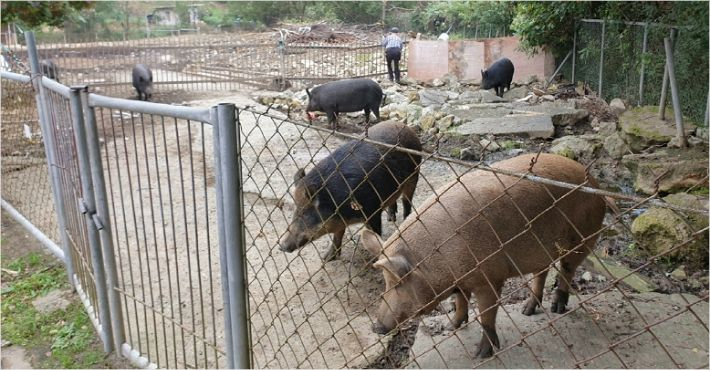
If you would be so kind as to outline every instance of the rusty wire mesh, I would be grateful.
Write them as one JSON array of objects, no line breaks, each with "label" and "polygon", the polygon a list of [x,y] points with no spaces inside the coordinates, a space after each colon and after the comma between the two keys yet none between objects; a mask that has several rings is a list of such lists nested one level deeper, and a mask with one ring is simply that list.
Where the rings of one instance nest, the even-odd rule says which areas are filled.
[{"label": "rusty wire mesh", "polygon": [[[280,47],[278,33],[268,36],[260,36],[256,41],[231,34],[192,35],[170,36],[128,41],[99,41],[64,43],[38,43],[39,59],[52,59],[59,69],[59,81],[66,85],[89,84],[93,92],[115,97],[130,98],[136,96],[131,73],[134,65],[141,63],[152,69],[155,94],[153,101],[170,103],[183,100],[182,92],[195,91],[232,91],[253,88],[283,90],[293,85],[307,86],[334,79],[381,75],[387,73],[382,46],[376,44],[359,42],[345,45],[334,45],[325,43],[291,44],[287,43]],[[18,57],[18,63],[26,59],[26,48],[20,45],[10,46],[7,53]],[[400,64],[406,72],[406,47]]]},{"label": "rusty wire mesh", "polygon": [[[413,200],[415,210],[405,222],[400,212],[396,223],[383,221],[383,238],[436,223],[429,208],[442,208],[440,230],[479,222],[495,231],[498,241],[469,251],[482,265],[459,266],[471,256],[448,257],[441,251],[459,234],[428,229],[430,240],[403,246],[422,254],[410,265],[426,281],[417,289],[437,291],[424,315],[415,315],[420,306],[411,309],[396,331],[381,337],[370,329],[377,320],[377,308],[386,289],[403,289],[415,278],[405,276],[395,284],[385,284],[381,270],[372,267],[376,257],[363,249],[362,222],[347,228],[340,259],[329,262],[323,260],[333,235],[323,236],[288,254],[279,249],[279,243],[289,232],[289,225],[306,212],[295,197],[294,176],[300,167],[308,171],[351,141],[363,138],[289,120],[285,115],[249,109],[240,111],[244,213],[254,367],[489,367],[703,367],[708,365],[708,286],[688,288],[678,294],[638,293],[628,283],[641,272],[660,271],[667,274],[673,255],[681,250],[696,250],[701,273],[707,269],[707,227],[684,221],[685,234],[681,241],[671,243],[662,253],[647,254],[644,261],[618,273],[618,266],[608,262],[611,246],[644,250],[643,240],[634,242],[629,225],[640,212],[652,207],[667,210],[685,220],[696,217],[707,219],[707,210],[674,206],[661,201],[658,194],[644,198],[595,190],[586,168],[582,178],[568,183],[563,173],[551,179],[533,176],[544,171],[546,164],[533,164],[514,171],[443,158],[435,153],[420,152],[419,179]],[[471,274],[478,274],[478,293],[465,300],[469,321],[454,331],[447,327],[456,318],[454,304],[446,298]],[[477,358],[483,317],[495,311],[500,346],[491,358]],[[444,203],[443,195],[485,176],[503,189],[493,200],[473,191],[453,202]],[[600,202],[606,211],[603,225],[594,227],[578,222],[585,217],[573,211],[586,202]],[[572,240],[562,243],[535,228],[555,221],[571,229]],[[555,284],[571,285],[569,302],[562,314],[551,311]],[[521,314],[537,277],[545,290],[533,316]],[[427,274],[427,260],[449,258],[450,270]],[[544,196],[531,203],[525,196],[512,196],[521,185],[540,190]],[[517,251],[508,249],[522,235],[531,245],[524,256],[509,257]],[[498,291],[501,278],[485,268],[487,261],[507,270],[509,277]],[[525,258],[545,261],[544,266],[552,265],[548,279],[539,264],[534,272],[524,265]],[[319,210],[321,219],[342,219],[345,213]],[[348,192],[348,188],[320,189],[324,197],[337,198],[331,192]],[[358,208],[357,200],[350,198],[339,207]],[[381,188],[383,184],[371,184],[367,175],[359,185]],[[393,151],[414,152],[385,145],[384,156]],[[467,217],[465,208],[473,204],[481,208]],[[479,238],[460,229],[465,241]],[[528,153],[526,164],[541,154]],[[405,302],[411,302],[411,293],[401,293]],[[581,279],[582,271],[591,273],[592,279]],[[341,166],[337,166],[329,176],[338,176]],[[707,185],[707,178],[699,180],[698,187]],[[565,276],[579,262],[582,267]],[[616,206],[603,206],[614,198]],[[355,160],[352,150],[344,156]],[[482,299],[490,303],[478,309]],[[595,261],[603,267],[593,271]]]},{"label": "rusty wire mesh", "polygon": [[0,147],[2,151],[0,160],[2,164],[2,198],[17,210],[39,229],[55,242],[59,241],[58,228],[53,205],[51,186],[43,141],[44,140],[40,127],[34,89],[30,83],[22,83],[3,78],[1,89],[2,93],[1,140]]},{"label": "rusty wire mesh", "polygon": [[96,108],[97,126],[103,143],[101,151],[110,214],[114,251],[118,268],[118,292],[121,298],[126,343],[149,361],[162,368],[213,368],[225,366],[224,329],[215,201],[212,132],[210,124],[182,120],[167,116],[142,114],[124,110]]}]

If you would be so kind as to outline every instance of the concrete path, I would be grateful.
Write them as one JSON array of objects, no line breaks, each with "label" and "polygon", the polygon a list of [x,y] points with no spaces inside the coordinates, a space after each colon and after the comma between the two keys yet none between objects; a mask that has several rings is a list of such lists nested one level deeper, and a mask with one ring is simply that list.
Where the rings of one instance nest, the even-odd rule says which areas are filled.
[{"label": "concrete path", "polygon": [[[573,368],[577,365],[586,368],[708,368],[708,300],[698,302],[698,296],[677,294],[667,295],[657,293],[627,294],[627,300],[619,291],[604,294],[579,307],[577,297],[571,297],[567,308],[573,311],[565,316],[540,312],[530,317],[520,314],[522,303],[503,307],[498,311],[497,330],[501,343],[501,350],[489,360],[473,359],[472,355],[477,348],[481,335],[480,325],[475,321],[455,332],[438,331],[432,335],[426,334],[442,327],[449,321],[445,315],[423,319],[410,354],[409,368]],[[544,301],[545,308],[549,311],[549,301]],[[475,313],[470,311],[469,316],[474,317]]]}]

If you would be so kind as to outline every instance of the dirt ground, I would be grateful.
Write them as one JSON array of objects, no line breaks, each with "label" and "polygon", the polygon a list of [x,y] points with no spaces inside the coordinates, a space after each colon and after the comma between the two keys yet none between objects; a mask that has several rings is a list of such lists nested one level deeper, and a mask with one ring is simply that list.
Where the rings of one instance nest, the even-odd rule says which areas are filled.
[{"label": "dirt ground", "polygon": [[[20,224],[11,217],[8,213],[3,210],[0,216],[1,221],[0,232],[0,237],[2,241],[0,244],[0,257],[4,262],[12,261],[32,253],[38,253],[48,260],[53,260],[57,257],[53,255],[40,243]],[[9,363],[18,364],[22,364],[23,369],[28,364],[34,368],[39,368],[40,361],[52,352],[48,345],[31,345],[25,347],[25,351],[7,351],[12,352],[14,356],[22,355],[22,358],[12,358]],[[107,364],[110,368],[121,369],[130,368],[131,366],[126,360],[115,355],[107,355],[103,362],[104,366]],[[76,294],[64,296],[72,303],[79,302],[79,298]],[[102,348],[98,335],[95,341],[91,345],[96,348]],[[3,357],[3,366],[6,364],[4,356]],[[3,348],[3,354],[5,356],[6,348]],[[5,283],[1,285],[5,289]],[[8,348],[14,348],[14,346]]]}]

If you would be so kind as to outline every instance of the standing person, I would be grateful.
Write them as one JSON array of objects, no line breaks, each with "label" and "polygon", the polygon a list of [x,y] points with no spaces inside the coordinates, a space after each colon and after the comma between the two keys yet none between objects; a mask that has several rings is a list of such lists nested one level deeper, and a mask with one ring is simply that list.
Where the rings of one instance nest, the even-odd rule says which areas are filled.
[{"label": "standing person", "polygon": [[[399,62],[401,58],[401,51],[404,43],[398,34],[400,29],[393,27],[388,35],[383,40],[382,45],[385,49],[385,53],[387,64],[389,80],[398,83],[400,82],[400,75]],[[393,69],[394,71],[394,77],[393,74]]]}]

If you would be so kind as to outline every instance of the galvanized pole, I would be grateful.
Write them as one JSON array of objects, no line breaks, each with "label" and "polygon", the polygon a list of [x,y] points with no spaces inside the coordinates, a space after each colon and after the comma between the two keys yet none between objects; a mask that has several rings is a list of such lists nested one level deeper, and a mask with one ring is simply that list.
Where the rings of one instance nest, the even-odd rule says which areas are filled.
[{"label": "galvanized pole", "polygon": [[51,181],[52,193],[58,222],[59,234],[62,240],[62,248],[64,252],[64,261],[69,281],[72,287],[75,287],[74,276],[75,274],[73,262],[73,257],[67,232],[66,221],[66,210],[64,200],[61,194],[60,176],[56,158],[55,137],[51,125],[49,110],[45,103],[48,101],[45,90],[42,86],[40,69],[34,34],[33,32],[25,32],[28,51],[28,55],[31,68],[31,73],[33,77],[32,82],[38,94],[35,95],[36,102],[39,112],[39,119],[41,128],[43,135],[43,139],[49,174]]},{"label": "galvanized pole", "polygon": [[572,58],[572,67],[571,78],[572,82],[576,85],[576,52],[577,30],[577,22],[575,19],[573,37]]},{"label": "galvanized pole", "polygon": [[602,90],[603,92],[603,71],[604,59],[605,37],[605,28],[606,22],[605,19],[602,23],[602,27],[600,59],[599,73],[598,96],[603,99]]},{"label": "galvanized pole", "polygon": [[674,67],[674,62],[673,51],[670,40],[668,38],[664,38],[664,44],[666,55],[666,63],[671,90],[671,94],[674,111],[675,121],[677,132],[677,137],[680,147],[687,148],[688,146],[684,131],[681,108],[679,100],[679,94],[676,82]]},{"label": "galvanized pole", "polygon": [[114,349],[117,353],[121,353],[121,346],[125,341],[123,317],[120,298],[116,289],[118,280],[113,244],[111,222],[100,149],[99,137],[97,128],[94,108],[89,105],[88,92],[85,88],[81,93],[81,101],[84,108],[84,113],[89,160],[97,213],[93,216],[94,222],[98,227],[102,247],[103,263],[106,275],[106,283],[113,335]]},{"label": "galvanized pole", "polygon": [[106,276],[103,264],[103,258],[98,230],[103,227],[95,220],[96,209],[88,150],[86,140],[86,135],[82,104],[80,94],[82,90],[86,90],[87,86],[72,86],[70,93],[70,105],[77,159],[79,163],[79,172],[83,198],[77,199],[79,203],[79,210],[84,214],[87,228],[87,234],[98,302],[98,314],[101,327],[101,335],[105,352],[110,352],[113,347],[113,342],[109,306],[106,288]]},{"label": "galvanized pole", "polygon": [[245,264],[245,250],[242,217],[242,196],[239,130],[236,123],[235,108],[234,104],[219,104],[218,109],[219,142],[222,195],[225,240],[229,243],[226,248],[232,336],[234,356],[234,367],[239,368],[251,368],[248,316],[247,286]]},{"label": "galvanized pole", "polygon": [[645,60],[645,56],[647,52],[648,27],[648,23],[645,23],[644,28],[643,43],[642,47],[641,64],[640,76],[639,85],[639,95],[638,106],[643,106],[643,92],[644,88],[645,68],[646,64]]},{"label": "galvanized pole", "polygon": [[[662,84],[662,88],[660,100],[659,105],[659,119],[665,120],[665,111],[666,99],[668,83],[668,68],[667,63],[664,69],[664,75]],[[671,28],[670,38],[671,42],[671,48],[674,49],[676,35],[677,35],[677,28]]]},{"label": "galvanized pole", "polygon": [[225,351],[227,355],[227,368],[234,369],[234,356],[231,323],[231,311],[229,293],[229,282],[227,266],[227,241],[225,238],[225,227],[223,207],[223,196],[221,174],[220,135],[218,121],[218,107],[214,105],[211,109],[211,118],[213,133],[213,138],[215,173],[218,231],[220,260],[220,267],[224,321],[225,339]]}]

